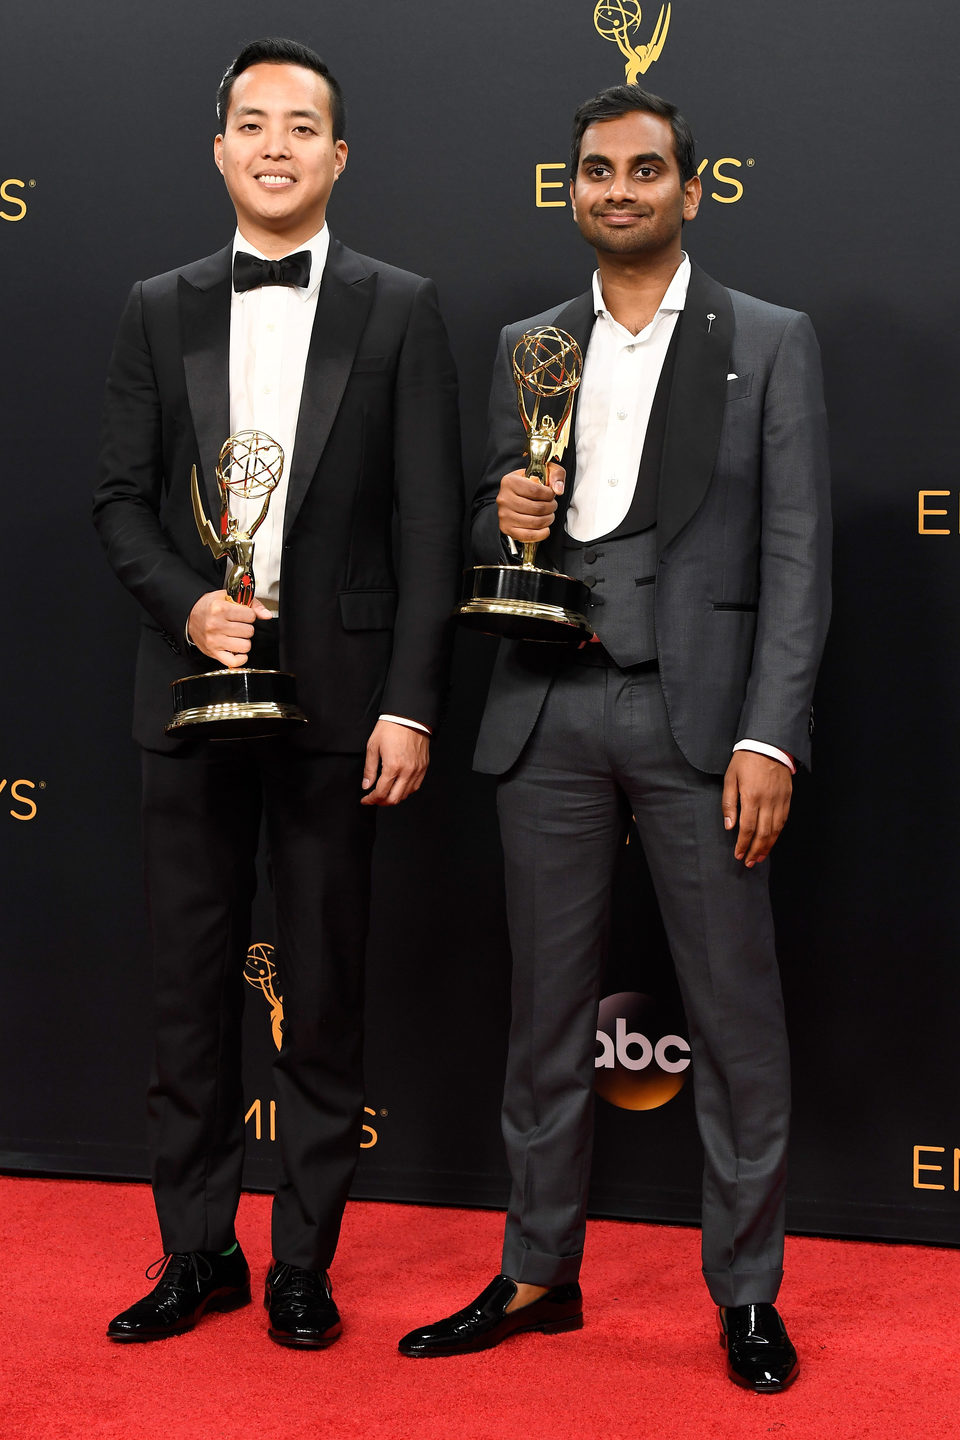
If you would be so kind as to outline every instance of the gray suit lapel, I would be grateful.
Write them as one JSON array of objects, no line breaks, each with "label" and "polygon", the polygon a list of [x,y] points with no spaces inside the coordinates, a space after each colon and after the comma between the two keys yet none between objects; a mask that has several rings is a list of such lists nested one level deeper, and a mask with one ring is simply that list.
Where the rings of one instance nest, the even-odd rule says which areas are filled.
[{"label": "gray suit lapel", "polygon": [[666,421],[660,477],[658,511],[658,548],[662,552],[687,524],[704,500],[714,469],[723,419],[734,328],[733,308],[728,291],[693,264],[685,305],[678,322],[680,330],[669,406]]},{"label": "gray suit lapel", "polygon": [[359,256],[332,239],[321,283],[306,367],[296,435],[293,467],[290,473],[284,519],[284,535],[288,535],[310,486],[337,413],[376,290],[376,275]]},{"label": "gray suit lapel", "polygon": [[207,499],[208,513],[215,525],[219,524],[220,497],[216,479],[216,466],[221,447],[230,434],[229,379],[229,352],[232,245],[189,267],[179,277],[178,289],[184,369],[188,399],[198,447],[199,467]]}]

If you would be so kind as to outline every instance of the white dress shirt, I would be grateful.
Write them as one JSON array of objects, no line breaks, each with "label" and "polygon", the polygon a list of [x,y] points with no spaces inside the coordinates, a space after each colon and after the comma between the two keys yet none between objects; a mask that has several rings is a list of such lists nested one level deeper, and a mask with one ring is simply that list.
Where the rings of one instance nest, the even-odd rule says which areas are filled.
[{"label": "white dress shirt", "polygon": [[[596,319],[584,360],[583,373],[578,395],[575,434],[577,463],[574,484],[566,515],[565,530],[574,539],[584,544],[614,530],[628,513],[634,495],[649,418],[661,371],[680,311],[684,308],[692,268],[685,252],[653,319],[636,336],[618,322],[604,305],[599,269],[592,282]],[[790,754],[764,742],[743,738],[733,750],[751,750],[782,762],[795,774],[795,765]]]},{"label": "white dress shirt", "polygon": [[[280,444],[285,457],[281,479],[273,493],[267,515],[256,534],[254,567],[257,598],[274,617],[278,611],[285,507],[289,477],[291,473],[307,358],[315,319],[318,295],[329,248],[330,233],[326,224],[312,238],[289,253],[311,252],[310,276],[308,286],[269,285],[231,294],[229,362],[230,431],[260,429]],[[231,497],[230,508],[241,530],[254,523],[262,505],[262,497],[245,500]],[[236,230],[232,254],[240,250],[265,260],[265,256]],[[384,719],[430,734],[428,727],[404,717],[380,715]]]}]

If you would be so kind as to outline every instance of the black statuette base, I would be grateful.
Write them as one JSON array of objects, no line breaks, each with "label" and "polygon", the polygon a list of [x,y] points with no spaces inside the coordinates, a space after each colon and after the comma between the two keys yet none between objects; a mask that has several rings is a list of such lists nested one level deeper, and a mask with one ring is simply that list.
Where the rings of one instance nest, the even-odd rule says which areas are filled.
[{"label": "black statuette base", "polygon": [[198,739],[235,739],[277,736],[308,722],[297,702],[294,676],[285,672],[247,668],[217,670],[181,678],[171,684],[174,712],[172,720],[165,728],[165,734]]},{"label": "black statuette base", "polygon": [[583,582],[565,575],[532,567],[504,565],[500,566],[479,566],[465,572],[461,603],[456,610],[458,621],[469,628],[500,637],[551,643],[578,644],[592,636],[593,627],[586,615],[590,600],[590,590]]}]

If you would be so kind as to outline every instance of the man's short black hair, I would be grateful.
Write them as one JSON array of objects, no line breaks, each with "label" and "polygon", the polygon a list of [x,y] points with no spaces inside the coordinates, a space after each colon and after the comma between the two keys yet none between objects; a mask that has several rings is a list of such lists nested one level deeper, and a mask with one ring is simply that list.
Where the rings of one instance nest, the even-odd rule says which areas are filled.
[{"label": "man's short black hair", "polygon": [[293,64],[312,70],[324,79],[329,89],[331,116],[334,142],[345,137],[345,105],[341,87],[323,60],[313,50],[298,42],[282,38],[265,38],[250,42],[239,53],[228,68],[220,82],[217,94],[217,112],[221,131],[225,129],[233,83],[241,73],[252,66],[260,63]]},{"label": "man's short black hair", "polygon": [[572,180],[577,177],[583,133],[593,123],[613,119],[634,111],[654,114],[668,120],[673,134],[674,148],[682,184],[691,179],[697,174],[695,144],[691,128],[675,105],[635,84],[622,84],[604,90],[582,104],[576,112],[573,123],[570,164]]}]

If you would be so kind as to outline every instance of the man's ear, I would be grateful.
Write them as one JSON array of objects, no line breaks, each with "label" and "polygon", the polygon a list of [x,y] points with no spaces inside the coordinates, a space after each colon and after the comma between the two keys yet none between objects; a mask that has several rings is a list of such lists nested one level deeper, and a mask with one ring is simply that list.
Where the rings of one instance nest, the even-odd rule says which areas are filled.
[{"label": "man's ear", "polygon": [[213,152],[215,165],[222,175],[223,171],[222,149],[223,145],[223,138],[222,134],[218,134],[214,140]]}]

